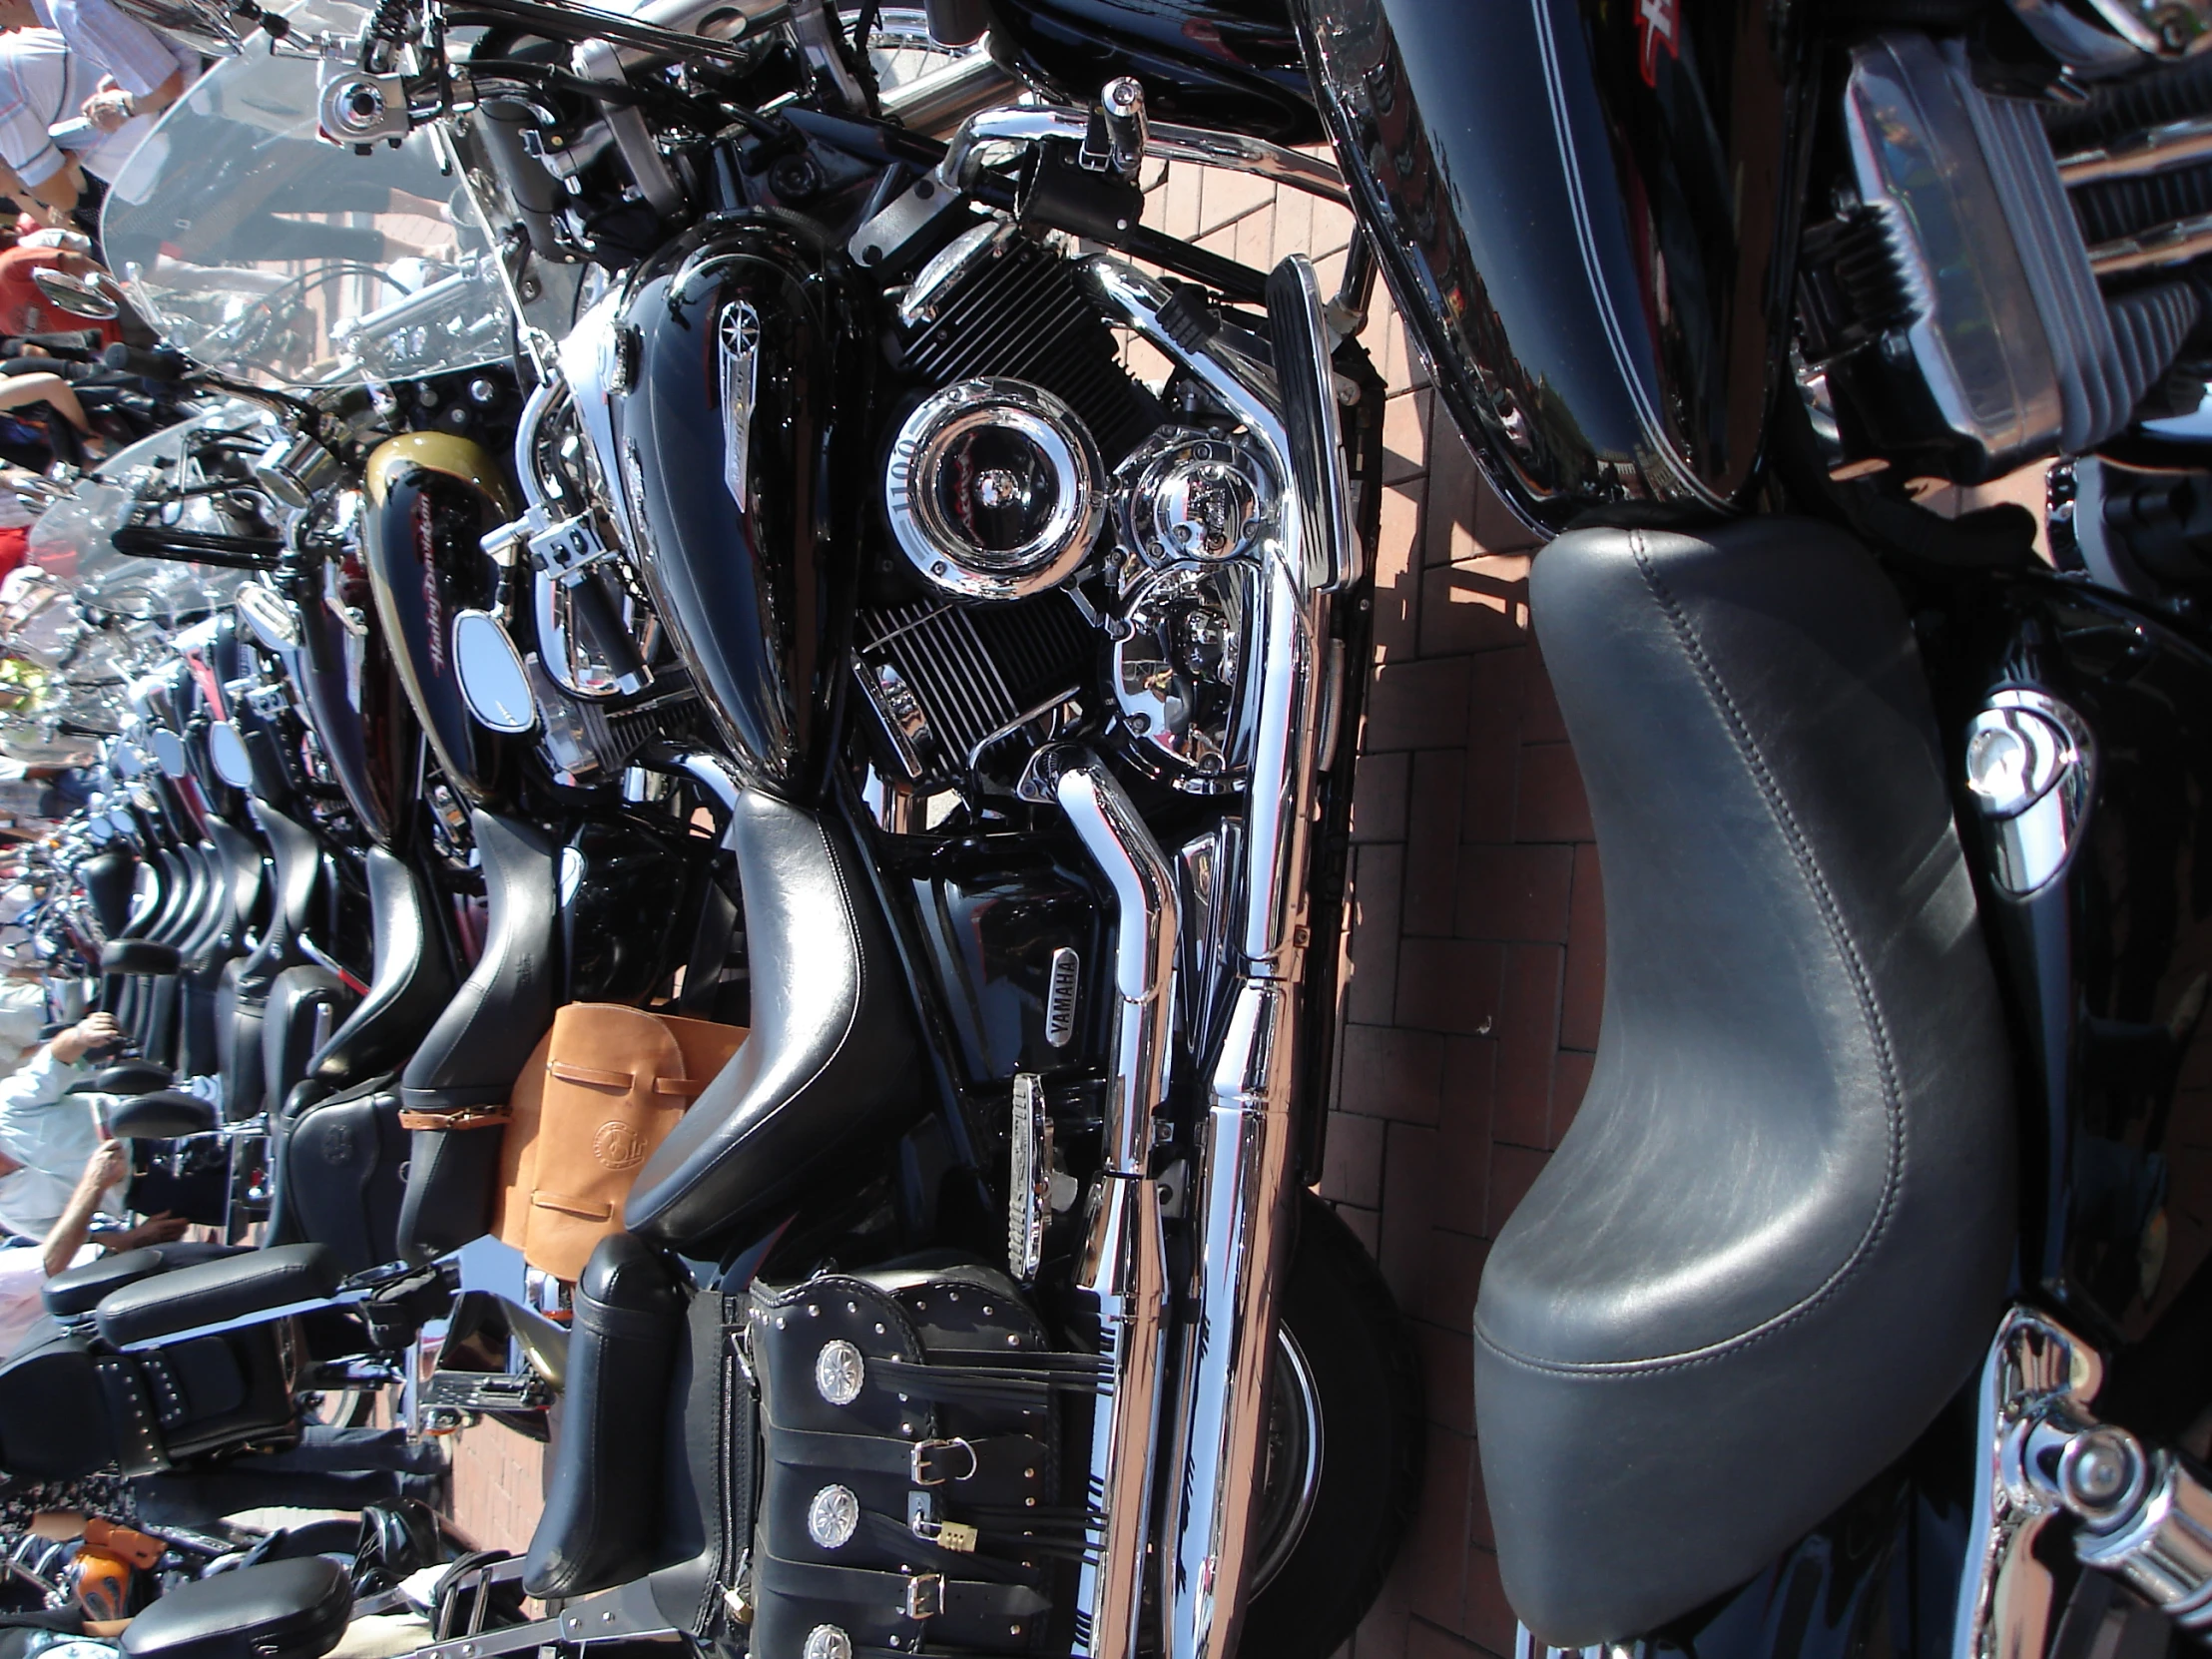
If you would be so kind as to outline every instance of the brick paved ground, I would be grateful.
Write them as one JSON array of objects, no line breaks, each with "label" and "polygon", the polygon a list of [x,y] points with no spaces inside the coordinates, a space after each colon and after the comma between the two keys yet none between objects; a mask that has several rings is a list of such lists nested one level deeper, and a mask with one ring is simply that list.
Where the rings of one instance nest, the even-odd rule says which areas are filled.
[{"label": "brick paved ground", "polygon": [[[1528,626],[1525,592],[1530,539],[1480,484],[1467,451],[1433,416],[1431,395],[1388,307],[1381,302],[1365,338],[1389,386],[1386,433],[1391,456],[1377,585],[1376,658],[1355,822],[1357,848],[1340,1062],[1323,1190],[1374,1249],[1425,1353],[1431,1437],[1422,1507],[1392,1580],[1354,1643],[1351,1659],[1447,1659],[1477,1649],[1508,1655],[1513,1622],[1499,1589],[1472,1435],[1470,1313],[1486,1247],[1571,1120],[1590,1072],[1602,994],[1602,914],[1598,870],[1578,776]],[[1288,252],[1307,252],[1333,280],[1351,228],[1345,213],[1249,176],[1175,168],[1156,186],[1146,222],[1264,270]],[[481,1542],[521,1547],[534,1514],[539,1476],[532,1447],[495,1426],[464,1435],[455,1478],[458,1519]]]}]

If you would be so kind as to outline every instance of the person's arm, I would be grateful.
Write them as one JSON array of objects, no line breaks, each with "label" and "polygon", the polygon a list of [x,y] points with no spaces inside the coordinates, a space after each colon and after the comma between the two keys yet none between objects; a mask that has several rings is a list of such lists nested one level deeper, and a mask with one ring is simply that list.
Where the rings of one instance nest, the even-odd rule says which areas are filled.
[{"label": "person's arm", "polygon": [[103,133],[113,133],[137,116],[156,114],[174,104],[191,83],[184,70],[178,69],[151,90],[141,95],[117,86],[107,86],[86,99],[81,108],[82,115]]},{"label": "person's arm", "polygon": [[130,1165],[122,1142],[110,1140],[103,1142],[87,1164],[61,1216],[47,1234],[42,1246],[43,1268],[49,1278],[66,1270],[86,1243],[90,1227],[105,1194],[128,1176]]},{"label": "person's arm", "polygon": [[29,194],[37,202],[65,217],[75,211],[83,194],[84,176],[80,165],[75,158],[65,156],[60,167],[39,183],[28,185]]},{"label": "person's arm", "polygon": [[81,401],[68,381],[50,372],[27,372],[0,378],[0,411],[42,402],[51,406],[82,434],[92,435],[91,424]]}]

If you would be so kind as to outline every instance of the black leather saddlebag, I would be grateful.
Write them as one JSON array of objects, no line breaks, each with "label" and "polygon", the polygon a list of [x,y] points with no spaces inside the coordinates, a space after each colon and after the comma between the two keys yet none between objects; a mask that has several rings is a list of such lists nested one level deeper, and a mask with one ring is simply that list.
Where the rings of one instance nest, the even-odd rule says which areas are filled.
[{"label": "black leather saddlebag", "polygon": [[311,1241],[329,1246],[344,1273],[358,1273],[395,1259],[410,1139],[400,1125],[398,1096],[387,1079],[371,1081],[301,1108],[284,1129],[275,1208],[268,1233],[272,1242]]},{"label": "black leather saddlebag", "polygon": [[1059,1508],[1061,1393],[1094,1385],[1095,1360],[1050,1352],[1042,1326],[1004,1275],[978,1265],[938,1262],[859,1275],[824,1275],[787,1290],[755,1286],[747,1336],[760,1388],[763,1486],[752,1553],[753,1653],[761,1659],[875,1655],[926,1648],[1006,1656],[1042,1650],[1054,1640],[1056,1610],[1067,1608],[1084,1531],[1082,1510]]}]

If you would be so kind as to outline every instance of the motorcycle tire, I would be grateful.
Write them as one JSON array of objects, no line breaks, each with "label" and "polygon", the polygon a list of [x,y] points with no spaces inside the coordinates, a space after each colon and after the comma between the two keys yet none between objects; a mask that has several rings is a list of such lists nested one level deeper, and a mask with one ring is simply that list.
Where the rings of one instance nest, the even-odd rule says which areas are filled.
[{"label": "motorcycle tire", "polygon": [[1359,1239],[1324,1200],[1302,1193],[1297,1241],[1286,1279],[1271,1389],[1268,1458],[1254,1559],[1255,1590],[1246,1608],[1239,1650],[1280,1659],[1329,1659],[1350,1637],[1381,1591],[1418,1500],[1424,1438],[1422,1389],[1417,1355],[1390,1292]]}]

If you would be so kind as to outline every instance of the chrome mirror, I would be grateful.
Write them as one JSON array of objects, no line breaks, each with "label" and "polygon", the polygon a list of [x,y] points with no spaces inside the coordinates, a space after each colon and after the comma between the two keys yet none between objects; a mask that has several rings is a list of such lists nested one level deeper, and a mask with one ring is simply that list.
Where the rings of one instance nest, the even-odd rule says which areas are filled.
[{"label": "chrome mirror", "polygon": [[242,736],[234,724],[227,721],[211,723],[208,734],[208,746],[211,765],[218,776],[228,785],[241,790],[250,788],[253,782],[253,771],[250,756]]},{"label": "chrome mirror", "polygon": [[161,771],[172,779],[183,779],[190,774],[189,756],[181,737],[165,728],[154,728],[149,737],[149,746]]},{"label": "chrome mirror", "polygon": [[42,295],[59,308],[72,315],[93,320],[114,319],[121,310],[124,297],[123,290],[111,276],[97,271],[77,275],[55,268],[39,268],[31,271],[31,279]]},{"label": "chrome mirror", "polygon": [[239,614],[260,643],[271,652],[282,654],[295,650],[299,643],[299,620],[291,603],[264,584],[250,581],[236,591],[235,602]]},{"label": "chrome mirror", "polygon": [[495,732],[518,735],[532,731],[537,726],[537,715],[521,655],[497,617],[481,610],[464,610],[455,615],[451,637],[453,661],[463,700],[478,723]]}]

